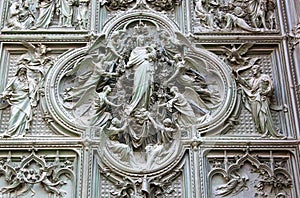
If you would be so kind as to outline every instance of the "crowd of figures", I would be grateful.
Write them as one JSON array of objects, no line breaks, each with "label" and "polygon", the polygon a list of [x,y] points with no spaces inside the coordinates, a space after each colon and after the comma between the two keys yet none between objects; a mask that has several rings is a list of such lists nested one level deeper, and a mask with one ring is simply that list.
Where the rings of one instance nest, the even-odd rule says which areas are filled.
[{"label": "crowd of figures", "polygon": [[195,0],[195,17],[200,20],[199,31],[212,30],[217,31],[217,30],[221,31],[242,30],[250,32],[259,32],[271,30],[276,30],[275,11],[275,4],[274,0],[247,0],[243,1],[237,0],[221,0],[217,1],[215,0],[211,1],[205,0]]},{"label": "crowd of figures", "polygon": [[6,25],[6,28],[14,30],[24,30],[47,29],[50,27],[70,27],[78,29],[87,29],[88,19],[88,14],[89,0],[37,0],[39,1],[31,0],[13,0],[9,1]]},{"label": "crowd of figures", "polygon": [[[199,72],[199,68],[206,69],[205,61],[192,64],[184,54],[184,42],[171,36],[167,32],[139,22],[135,27],[125,30],[115,31],[108,40],[105,35],[100,36],[90,47],[87,55],[77,61],[75,65],[66,72],[62,84],[65,88],[62,94],[65,108],[73,112],[84,106],[89,111],[77,111],[81,121],[86,115],[88,124],[92,127],[100,128],[101,133],[107,134],[111,142],[109,146],[111,151],[115,151],[125,161],[134,163],[133,152],[139,152],[144,153],[149,168],[161,157],[169,153],[174,141],[174,136],[178,137],[180,131],[186,130],[190,131],[195,130],[199,125],[210,121],[212,111],[219,105],[221,100],[220,87],[207,83],[206,74]],[[90,68],[87,72],[85,68]]]},{"label": "crowd of figures", "polygon": [[[200,29],[198,31],[204,31],[217,30],[221,31],[242,30],[252,32],[259,32],[276,29],[275,12],[275,4],[274,0],[248,0],[244,1],[236,0],[216,0],[212,1],[204,0],[194,0],[194,10],[195,16],[199,21],[199,25],[195,27]],[[10,0],[9,2],[6,26],[9,29],[15,30],[36,29],[47,29],[50,27],[72,27],[78,29],[87,29],[88,21],[88,11],[90,0],[41,0],[37,1],[29,0]],[[181,1],[169,0],[171,1],[157,1],[147,0],[146,2],[157,10],[160,11],[164,10],[168,11],[173,9],[177,6],[181,4]],[[109,9],[114,10],[119,9],[124,10],[129,8],[132,4],[138,2],[133,0],[119,1],[112,0],[110,1],[100,1],[100,5],[105,6]]]},{"label": "crowd of figures", "polygon": [[[114,32],[109,36],[101,35],[90,44],[86,54],[80,58],[62,74],[61,83],[61,95],[63,106],[75,118],[79,118],[80,124],[94,129],[100,136],[105,135],[108,139],[106,147],[122,161],[134,166],[146,163],[148,170],[152,168],[164,157],[171,153],[179,139],[180,133],[184,131],[195,131],[201,126],[210,122],[216,110],[222,102],[222,83],[217,75],[212,75],[207,69],[207,62],[200,58],[191,57],[185,50],[191,44],[179,32],[172,36],[167,32],[139,22],[136,26]],[[15,137],[24,136],[30,128],[34,109],[38,104],[43,91],[44,81],[49,69],[53,63],[53,59],[46,54],[51,50],[42,44],[34,45],[23,41],[22,44],[28,49],[28,53],[23,54],[17,62],[15,75],[8,84],[1,95],[1,110],[11,106],[11,115],[6,132],[1,137]],[[269,75],[262,74],[262,67],[256,64],[257,58],[243,58],[244,51],[254,44],[242,45],[238,48],[227,49],[227,57],[230,65],[237,64],[238,69],[233,69],[233,74],[242,91],[242,98],[246,108],[251,112],[256,129],[262,136],[269,137],[286,138],[276,130],[272,121],[270,105],[270,99],[273,89],[273,83]],[[143,153],[145,161],[139,162],[134,153]]]}]

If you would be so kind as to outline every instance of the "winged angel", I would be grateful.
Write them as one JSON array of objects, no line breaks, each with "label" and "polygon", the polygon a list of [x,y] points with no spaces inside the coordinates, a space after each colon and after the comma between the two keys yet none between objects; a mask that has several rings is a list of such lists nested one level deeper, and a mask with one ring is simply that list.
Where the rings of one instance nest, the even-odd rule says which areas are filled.
[{"label": "winged angel", "polygon": [[[221,99],[219,87],[210,80],[210,73],[206,61],[187,56],[187,48],[193,45],[180,33],[175,33],[176,37],[172,37],[168,32],[140,22],[136,26],[114,32],[110,35],[100,35],[89,47],[86,55],[78,59],[74,66],[64,73],[62,83],[62,97],[65,107],[83,120],[87,119],[85,124],[98,127],[110,134],[116,135],[116,131],[109,133],[109,129],[117,127],[110,127],[110,121],[115,118],[120,119],[118,126],[123,130],[118,130],[120,142],[126,144],[133,150],[143,150],[151,148],[160,148],[156,144],[164,144],[163,148],[167,148],[170,142],[162,141],[158,131],[163,129],[164,120],[171,120],[172,124],[168,124],[174,133],[184,129],[188,130],[210,120],[212,111],[220,104]],[[173,137],[170,133],[167,137]]]}]

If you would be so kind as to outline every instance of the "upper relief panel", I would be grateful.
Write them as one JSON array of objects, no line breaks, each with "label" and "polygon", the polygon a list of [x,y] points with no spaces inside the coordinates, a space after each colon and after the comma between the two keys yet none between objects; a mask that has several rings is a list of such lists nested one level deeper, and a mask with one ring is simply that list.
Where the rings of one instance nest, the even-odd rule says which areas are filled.
[{"label": "upper relief panel", "polygon": [[[174,11],[175,7],[181,4],[181,1],[173,0],[146,0],[146,4],[147,2],[150,6],[152,8],[158,11]],[[134,4],[135,3],[138,1],[134,0],[100,0],[102,6],[106,6],[108,10],[123,10],[123,11],[129,8],[132,8]]]},{"label": "upper relief panel", "polygon": [[193,16],[193,32],[196,33],[278,33],[277,15],[276,8],[277,6],[274,0],[247,0],[243,1],[237,0],[215,0],[211,1],[207,0],[195,0],[191,3],[193,4],[193,8],[192,12]]},{"label": "upper relief panel", "polygon": [[16,0],[8,0],[5,5],[6,13],[4,17],[4,21],[3,30],[34,30],[55,29],[84,30],[88,29],[89,8],[90,0],[40,0],[36,1],[32,0],[24,0],[20,1]]},{"label": "upper relief panel", "polygon": [[99,17],[100,18],[96,19],[95,26],[99,26],[97,29],[101,30],[110,20],[119,15],[124,14],[131,13],[140,9],[150,13],[157,14],[167,17],[176,23],[177,27],[184,23],[183,22],[184,17],[183,16],[184,12],[182,8],[185,8],[185,3],[180,0],[122,0],[100,0],[98,4],[99,12]]}]

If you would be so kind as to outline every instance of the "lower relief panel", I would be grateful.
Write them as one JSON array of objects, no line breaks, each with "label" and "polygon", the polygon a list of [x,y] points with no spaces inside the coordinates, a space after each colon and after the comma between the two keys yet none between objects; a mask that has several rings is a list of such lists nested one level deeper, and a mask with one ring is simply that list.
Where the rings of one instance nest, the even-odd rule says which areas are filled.
[{"label": "lower relief panel", "polygon": [[287,150],[271,149],[262,151],[260,147],[260,151],[253,149],[249,150],[228,150],[224,149],[218,150],[211,150],[203,156],[204,163],[202,168],[204,173],[204,178],[207,178],[204,183],[204,190],[206,188],[205,197],[214,198],[222,197],[229,198],[253,197],[254,198],[268,198],[272,197],[277,198],[297,197],[296,194],[297,179],[295,177],[296,173],[293,173],[293,164],[295,164],[292,152]]},{"label": "lower relief panel", "polygon": [[78,185],[75,181],[79,181],[77,173],[78,169],[78,157],[77,153],[73,151],[49,150],[40,150],[32,149],[31,151],[27,150],[20,150],[6,151],[2,150],[0,153],[0,198],[8,198],[12,197],[17,198],[26,198],[30,197],[39,198],[43,197],[52,198],[60,198],[58,197],[71,198],[78,197],[76,190]]},{"label": "lower relief panel", "polygon": [[96,198],[119,198],[124,197],[128,198],[132,197],[137,198],[143,197],[156,198],[180,198],[184,197],[184,186],[183,171],[184,161],[174,168],[174,172],[162,173],[159,174],[155,173],[145,173],[144,175],[142,170],[140,174],[133,174],[123,173],[105,166],[97,156],[95,156],[93,166],[93,184],[91,197]]}]

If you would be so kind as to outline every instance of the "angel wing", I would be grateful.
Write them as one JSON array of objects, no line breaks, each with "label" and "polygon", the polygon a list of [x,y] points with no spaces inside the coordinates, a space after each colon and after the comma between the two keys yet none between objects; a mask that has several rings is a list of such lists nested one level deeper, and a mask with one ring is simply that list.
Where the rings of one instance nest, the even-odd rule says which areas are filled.
[{"label": "angel wing", "polygon": [[106,36],[107,38],[106,34],[101,34],[94,42],[87,51],[87,54],[89,54],[93,51],[97,49],[101,49],[101,48],[105,49],[106,47]]},{"label": "angel wing", "polygon": [[21,42],[23,46],[27,48],[29,51],[34,52],[35,52],[36,48],[34,45],[26,41],[23,41]]},{"label": "angel wing", "polygon": [[237,53],[241,55],[242,55],[246,54],[251,47],[255,44],[255,42],[251,42],[249,43],[245,43],[240,45],[237,49]]},{"label": "angel wing", "polygon": [[92,67],[93,70],[95,66],[94,60],[93,62],[93,57],[91,56],[84,56],[86,57],[82,57],[75,62],[74,67],[70,70],[69,70],[63,75],[68,76],[74,75],[81,67],[89,68],[87,67]]},{"label": "angel wing", "polygon": [[193,45],[192,44],[181,32],[176,31],[175,33],[176,37],[180,42],[181,40],[181,43],[188,47]]},{"label": "angel wing", "polygon": [[196,110],[203,114],[209,113],[208,112],[209,107],[205,104],[205,103],[199,96],[194,89],[193,89],[189,87],[185,87],[185,90],[183,94],[187,100],[192,106],[196,108]]},{"label": "angel wing", "polygon": [[197,61],[196,61],[193,59],[189,57],[185,57],[185,61],[186,60],[192,64],[193,68],[193,69],[198,70],[200,68],[202,68],[208,72],[209,72],[213,71],[209,68],[208,67],[207,62],[203,60],[197,59]]},{"label": "angel wing", "polygon": [[220,46],[220,48],[225,50],[225,54],[228,56],[232,53],[231,49],[228,48],[224,46]]},{"label": "angel wing", "polygon": [[22,45],[28,49],[28,53],[31,58],[34,58],[35,57],[36,47],[32,44],[26,41],[22,41],[22,43],[21,41]]},{"label": "angel wing", "polygon": [[65,104],[64,102],[63,106],[67,109],[74,109],[78,107],[84,103],[88,103],[88,107],[86,107],[86,111],[82,112],[81,111],[81,116],[87,112],[90,108],[92,104],[89,102],[87,102],[91,100],[90,99],[94,97],[94,93],[96,89],[96,85],[93,85],[84,90],[83,91],[81,94],[81,98],[80,96],[79,99],[71,104]]},{"label": "angel wing", "polygon": [[191,42],[181,33],[179,32],[175,32],[175,34],[176,38],[172,38],[171,36],[170,41],[174,46],[175,44],[175,46],[181,55],[184,56],[184,50],[187,46],[188,47],[192,46]]},{"label": "angel wing", "polygon": [[219,47],[225,50],[225,53],[229,62],[239,64],[237,65],[241,65],[249,58],[242,57],[242,55],[246,54],[250,48],[254,45],[254,42],[250,42],[252,43],[247,43],[241,44],[237,49],[234,44],[233,44],[231,49],[228,48],[224,46]]},{"label": "angel wing", "polygon": [[260,58],[256,57],[255,58],[251,58],[248,63],[247,65],[249,65],[253,66],[256,62],[260,60]]}]

